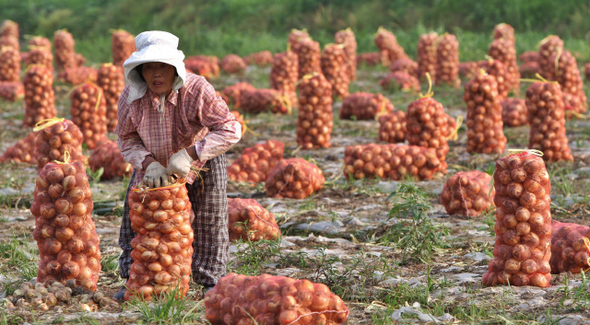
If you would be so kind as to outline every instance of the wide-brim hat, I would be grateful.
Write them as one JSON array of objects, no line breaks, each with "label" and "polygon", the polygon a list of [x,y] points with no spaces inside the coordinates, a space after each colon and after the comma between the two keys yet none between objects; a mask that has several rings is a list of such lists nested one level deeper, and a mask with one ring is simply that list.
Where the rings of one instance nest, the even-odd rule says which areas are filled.
[{"label": "wide-brim hat", "polygon": [[130,86],[129,95],[126,101],[129,103],[144,96],[147,90],[147,84],[140,76],[141,71],[138,71],[137,67],[142,64],[152,62],[162,62],[174,66],[178,75],[173,84],[173,91],[176,91],[182,87],[186,78],[186,69],[183,61],[185,57],[184,53],[178,49],[179,38],[172,34],[164,31],[145,31],[135,37],[136,51],[124,62],[123,66],[125,70],[125,83]]}]

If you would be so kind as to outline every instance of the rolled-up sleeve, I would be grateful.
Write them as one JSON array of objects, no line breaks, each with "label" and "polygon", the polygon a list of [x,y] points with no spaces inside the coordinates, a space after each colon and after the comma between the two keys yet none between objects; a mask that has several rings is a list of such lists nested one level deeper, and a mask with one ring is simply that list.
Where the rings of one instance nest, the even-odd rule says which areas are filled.
[{"label": "rolled-up sleeve", "polygon": [[129,93],[128,85],[121,94],[118,105],[118,122],[114,132],[118,135],[117,144],[125,160],[138,170],[143,170],[142,163],[150,153],[146,148],[142,140],[137,131],[138,119],[140,118],[137,111],[133,109],[133,103],[127,105],[127,97]]}]

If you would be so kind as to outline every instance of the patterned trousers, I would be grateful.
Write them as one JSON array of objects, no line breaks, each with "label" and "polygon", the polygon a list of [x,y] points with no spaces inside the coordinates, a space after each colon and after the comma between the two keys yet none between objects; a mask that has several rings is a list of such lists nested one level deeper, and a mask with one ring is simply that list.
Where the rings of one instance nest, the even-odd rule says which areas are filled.
[{"label": "patterned trousers", "polygon": [[[186,184],[192,208],[191,217],[194,213],[192,227],[194,232],[192,270],[192,276],[195,283],[210,286],[216,284],[219,279],[226,274],[226,265],[229,259],[229,238],[228,227],[226,159],[224,154],[205,162],[204,168],[208,171],[201,171],[201,178],[197,177],[193,184]],[[136,235],[130,225],[128,196],[134,182],[136,173],[134,169],[129,183],[125,197],[122,220],[120,229],[119,246],[124,250],[119,259],[121,278],[128,278],[131,265],[133,261],[130,255],[132,250],[131,241]]]}]

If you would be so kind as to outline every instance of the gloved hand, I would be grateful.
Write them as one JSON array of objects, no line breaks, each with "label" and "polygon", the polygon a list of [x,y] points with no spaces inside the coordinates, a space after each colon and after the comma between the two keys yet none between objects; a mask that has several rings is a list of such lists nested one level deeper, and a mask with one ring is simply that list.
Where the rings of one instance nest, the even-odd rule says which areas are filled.
[{"label": "gloved hand", "polygon": [[170,184],[170,180],[171,178],[167,172],[166,173],[166,168],[162,166],[158,161],[154,161],[147,167],[146,172],[143,179],[147,184],[151,188],[156,188],[166,186]]},{"label": "gloved hand", "polygon": [[191,165],[194,160],[191,158],[186,149],[183,149],[173,155],[170,159],[168,166],[166,170],[169,175],[175,174],[179,177],[186,178],[190,171]]}]

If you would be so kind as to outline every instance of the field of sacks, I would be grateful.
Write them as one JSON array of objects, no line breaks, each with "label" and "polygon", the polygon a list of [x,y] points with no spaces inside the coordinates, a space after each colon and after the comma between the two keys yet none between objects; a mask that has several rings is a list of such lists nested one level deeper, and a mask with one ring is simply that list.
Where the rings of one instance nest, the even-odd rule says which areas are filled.
[{"label": "field of sacks", "polygon": [[[109,299],[124,284],[117,267],[120,218],[129,169],[113,145],[117,90],[122,88],[119,65],[133,47],[123,30],[113,35],[113,64],[91,63],[75,53],[73,38],[61,30],[48,45],[15,42],[10,36],[10,23],[3,23],[2,77],[14,74],[0,83],[0,153],[4,154],[0,168],[0,311],[0,324],[44,323],[122,324],[147,323],[314,324],[479,323],[540,323],[581,324],[590,317],[587,270],[589,266],[590,125],[588,121],[581,65],[556,36],[540,40],[539,49],[516,54],[511,27],[501,24],[490,35],[489,57],[477,62],[459,62],[459,51],[466,51],[452,34],[425,34],[417,40],[418,58],[409,58],[390,32],[381,28],[375,35],[374,53],[355,53],[354,35],[350,29],[335,35],[335,44],[322,47],[303,31],[293,31],[289,37],[290,51],[274,54],[262,52],[243,58],[232,54],[220,59],[187,53],[186,68],[207,77],[246,127],[242,140],[228,152],[231,253],[228,273],[232,273],[204,298],[198,285],[181,288],[187,299],[163,299],[153,302],[131,299],[124,305]],[[69,222],[53,216],[38,192],[61,173],[73,176],[83,198],[69,213]],[[74,229],[74,235],[84,239],[84,263],[74,257],[56,277],[51,258],[59,256],[57,246],[72,252],[71,236],[65,229]],[[140,292],[174,290],[158,277]],[[293,293],[270,294],[275,286],[293,288]],[[51,161],[81,161],[64,167]],[[304,295],[309,292],[329,300],[314,300]],[[253,301],[244,297],[254,285]],[[275,277],[250,278],[266,273]]]}]

